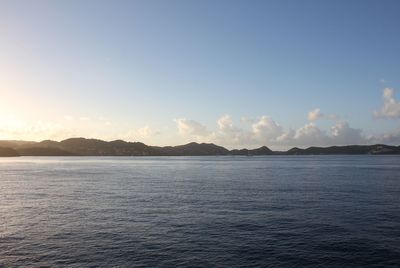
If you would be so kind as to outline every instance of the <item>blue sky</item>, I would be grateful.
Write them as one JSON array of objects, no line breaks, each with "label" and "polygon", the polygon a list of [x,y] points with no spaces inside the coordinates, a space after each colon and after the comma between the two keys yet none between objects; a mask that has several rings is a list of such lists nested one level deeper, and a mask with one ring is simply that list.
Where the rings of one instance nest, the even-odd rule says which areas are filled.
[{"label": "blue sky", "polygon": [[[191,141],[217,142],[230,147],[267,145],[278,148],[300,146],[382,142],[400,144],[400,106],[396,97],[396,89],[400,89],[400,22],[399,1],[134,1],[0,1],[0,139],[58,140],[72,136],[79,136],[111,139],[140,140],[150,144],[179,144]],[[314,111],[314,117],[307,118],[310,111]]]}]

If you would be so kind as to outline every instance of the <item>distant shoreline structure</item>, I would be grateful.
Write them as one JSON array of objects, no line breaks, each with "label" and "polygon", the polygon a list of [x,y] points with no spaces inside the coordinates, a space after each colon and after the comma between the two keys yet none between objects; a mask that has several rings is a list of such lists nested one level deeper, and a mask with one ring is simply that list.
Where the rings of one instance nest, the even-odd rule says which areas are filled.
[{"label": "distant shoreline structure", "polygon": [[377,155],[400,154],[400,146],[393,146],[381,144],[369,145],[355,145],[320,147],[310,147],[303,149],[295,147],[285,151],[272,151],[268,147],[264,146],[254,149],[237,149],[229,150],[221,146],[210,143],[200,143],[192,142],[184,145],[174,146],[150,146],[140,142],[128,142],[121,140],[109,141],[109,142],[97,139],[75,138],[71,138],[58,142],[57,141],[45,140],[40,142],[0,140],[0,157],[37,156],[203,156],[234,155],[253,156],[260,155],[359,155],[370,154]]}]

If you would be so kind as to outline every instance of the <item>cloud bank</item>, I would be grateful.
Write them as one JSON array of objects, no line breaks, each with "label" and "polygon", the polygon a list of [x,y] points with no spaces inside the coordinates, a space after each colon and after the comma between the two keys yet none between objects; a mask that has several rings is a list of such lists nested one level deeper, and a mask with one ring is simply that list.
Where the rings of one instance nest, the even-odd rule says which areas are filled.
[{"label": "cloud bank", "polygon": [[224,115],[216,121],[217,129],[213,131],[209,130],[201,123],[191,120],[180,120],[176,121],[180,135],[188,140],[194,139],[204,141],[213,142],[227,146],[258,146],[262,145],[275,146],[325,146],[334,145],[363,144],[372,140],[364,136],[360,129],[352,128],[346,121],[338,121],[327,131],[323,130],[313,122],[308,123],[297,129],[290,129],[286,130],[269,116],[264,115],[260,117],[247,128],[236,126],[232,118],[228,115]]},{"label": "cloud bank", "polygon": [[[122,124],[106,117],[91,117],[72,115],[64,115],[57,123],[40,120],[30,122],[21,120],[13,116],[0,115],[0,139],[42,140],[47,139],[61,140],[66,138],[82,136],[92,138],[98,138],[107,140],[120,139],[131,141],[139,141],[154,145],[161,144],[180,144],[193,141],[202,142],[211,142],[232,148],[249,147],[258,147],[264,145],[277,148],[342,145],[355,144],[373,144],[380,143],[400,145],[400,125],[389,131],[372,135],[367,135],[360,129],[352,127],[348,122],[333,114],[323,113],[320,108],[316,108],[307,113],[304,124],[294,128],[286,128],[268,115],[264,115],[254,118],[240,117],[237,122],[227,113],[218,118],[212,126],[207,126],[195,120],[184,118],[174,119],[175,126],[159,126],[154,128],[146,124],[142,127],[133,128],[130,124]],[[394,88],[385,88],[382,95],[383,103],[379,110],[372,112],[376,118],[385,118],[390,119],[394,122],[400,118],[400,102],[396,100]]]}]

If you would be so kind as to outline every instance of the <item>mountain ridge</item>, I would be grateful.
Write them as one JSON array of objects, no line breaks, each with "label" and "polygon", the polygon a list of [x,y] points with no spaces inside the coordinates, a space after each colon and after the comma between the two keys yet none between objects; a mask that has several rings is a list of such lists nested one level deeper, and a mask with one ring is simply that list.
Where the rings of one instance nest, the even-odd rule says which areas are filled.
[{"label": "mountain ridge", "polygon": [[255,149],[237,149],[229,150],[221,146],[211,143],[203,143],[191,142],[183,145],[171,146],[150,146],[140,142],[129,142],[121,140],[106,141],[98,139],[88,139],[80,137],[81,138],[71,138],[60,141],[44,140],[39,142],[21,141],[0,141],[0,156],[195,156],[218,155],[243,155],[247,156],[266,155],[320,155],[365,154],[375,154],[379,155],[386,154],[400,154],[400,146],[394,146],[381,144],[369,145],[352,145],[340,146],[318,147],[314,146],[303,149],[294,147],[286,151],[273,151],[266,146],[262,146]]}]

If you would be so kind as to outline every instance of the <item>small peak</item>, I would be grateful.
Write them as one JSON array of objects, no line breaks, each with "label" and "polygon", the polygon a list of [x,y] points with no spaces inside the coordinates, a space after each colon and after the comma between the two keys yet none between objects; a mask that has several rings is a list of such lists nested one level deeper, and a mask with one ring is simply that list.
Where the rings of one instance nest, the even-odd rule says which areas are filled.
[{"label": "small peak", "polygon": [[187,144],[185,145],[199,145],[199,143],[195,142],[191,142]]}]

